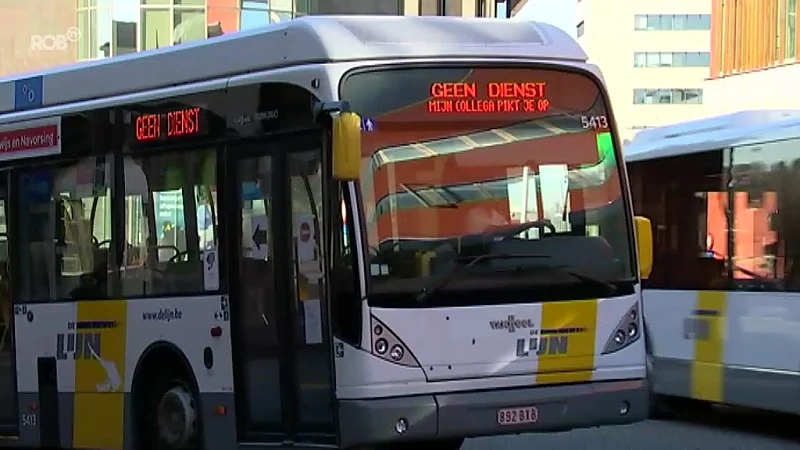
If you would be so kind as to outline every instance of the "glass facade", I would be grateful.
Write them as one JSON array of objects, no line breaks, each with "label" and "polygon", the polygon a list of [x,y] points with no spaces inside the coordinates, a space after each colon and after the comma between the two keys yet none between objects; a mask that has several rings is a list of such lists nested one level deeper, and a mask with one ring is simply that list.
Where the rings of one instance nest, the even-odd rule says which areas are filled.
[{"label": "glass facade", "polygon": [[703,89],[663,89],[633,89],[633,104],[703,104]]},{"label": "glass facade", "polygon": [[[22,72],[41,70],[74,62],[106,58],[198,40],[287,20],[309,14],[442,15],[454,16],[507,17],[520,0],[226,0],[48,0],[0,1],[0,16],[13,26],[0,30],[0,58],[3,62],[0,75],[6,76]],[[30,37],[34,35],[58,35],[74,29],[78,30],[76,40],[60,51],[37,51],[31,48]]]},{"label": "glass facade", "polygon": [[309,13],[311,0],[77,0],[77,24],[81,32],[77,55],[79,60],[103,58],[144,50],[159,48],[207,38],[233,31],[257,27],[270,23],[285,21]]},{"label": "glass facade", "polygon": [[710,52],[634,52],[634,67],[640,68],[645,67],[709,67],[710,61]]}]

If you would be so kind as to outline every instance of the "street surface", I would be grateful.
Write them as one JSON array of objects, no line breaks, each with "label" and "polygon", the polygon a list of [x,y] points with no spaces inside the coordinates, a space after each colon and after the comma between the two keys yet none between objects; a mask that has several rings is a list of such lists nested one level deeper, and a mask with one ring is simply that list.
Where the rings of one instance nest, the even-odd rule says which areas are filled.
[{"label": "street surface", "polygon": [[[665,420],[654,420],[632,425],[581,430],[560,433],[538,434],[484,438],[468,440],[464,446],[464,450],[691,450],[800,450],[800,417],[796,417],[720,407],[704,411],[696,405],[681,410],[675,419]],[[0,370],[0,421],[4,422],[17,414],[13,410],[13,398],[10,391],[13,387],[12,380],[7,377],[9,371]],[[311,400],[318,386],[310,382],[299,394],[305,411],[324,411],[326,405]],[[259,368],[252,367],[266,377],[270,374],[269,368],[263,362]],[[256,404],[270,403],[268,390],[261,389],[263,397]],[[251,413],[267,416],[274,412],[262,407]],[[0,369],[8,366],[8,361],[0,355]],[[304,420],[314,420],[311,416]]]},{"label": "street surface", "polygon": [[632,425],[582,430],[551,434],[535,434],[475,439],[467,441],[463,450],[531,450],[535,449],[558,450],[800,450],[800,418],[729,409],[721,409],[708,412],[680,413],[680,419],[666,420],[654,420]]}]

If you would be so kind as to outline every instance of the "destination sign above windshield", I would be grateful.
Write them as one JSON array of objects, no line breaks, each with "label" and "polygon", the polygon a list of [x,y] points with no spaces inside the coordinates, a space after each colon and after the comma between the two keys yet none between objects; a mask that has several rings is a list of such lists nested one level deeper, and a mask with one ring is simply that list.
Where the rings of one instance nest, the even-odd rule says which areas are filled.
[{"label": "destination sign above windshield", "polygon": [[486,83],[468,82],[435,82],[430,85],[430,97],[427,103],[427,112],[440,114],[453,113],[518,113],[522,112],[533,113],[540,113],[547,112],[550,107],[550,102],[547,97],[547,82],[530,81],[532,82],[490,82]]}]

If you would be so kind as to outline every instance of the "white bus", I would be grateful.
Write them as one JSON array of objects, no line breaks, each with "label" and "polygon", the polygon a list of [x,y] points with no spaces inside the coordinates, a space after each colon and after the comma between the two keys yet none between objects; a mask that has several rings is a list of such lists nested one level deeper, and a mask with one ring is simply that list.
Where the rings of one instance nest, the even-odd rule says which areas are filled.
[{"label": "white bus", "polygon": [[800,240],[794,238],[800,227],[800,111],[763,111],[743,112],[641,131],[625,149],[634,201],[634,211],[652,218],[654,230],[654,271],[644,286],[644,315],[652,362],[651,385],[656,396],[655,413],[669,413],[684,399],[800,414],[800,408],[791,395],[800,375],[800,364],[794,355],[800,336],[800,259]]},{"label": "white bus", "polygon": [[[599,73],[574,40],[550,25],[486,19],[383,17],[309,17],[254,30],[0,81],[0,198],[4,232],[3,303],[5,329],[0,374],[2,445],[104,449],[263,448],[279,445],[356,447],[435,443],[437,448],[454,449],[467,437],[630,423],[647,417],[646,351],[641,337],[639,274],[649,271],[649,221],[634,216],[607,93]],[[634,230],[640,235],[639,265]]]}]

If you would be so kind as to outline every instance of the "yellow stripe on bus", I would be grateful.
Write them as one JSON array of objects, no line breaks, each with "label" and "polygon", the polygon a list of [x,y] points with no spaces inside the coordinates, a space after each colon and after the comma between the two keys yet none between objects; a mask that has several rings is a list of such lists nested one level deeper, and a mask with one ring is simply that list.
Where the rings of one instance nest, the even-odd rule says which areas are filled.
[{"label": "yellow stripe on bus", "polygon": [[127,302],[122,301],[98,301],[78,302],[75,329],[75,386],[73,420],[73,446],[77,448],[98,449],[123,449],[124,408],[124,387],[126,336]]},{"label": "yellow stripe on bus", "polygon": [[696,309],[693,313],[695,331],[694,354],[691,370],[691,398],[713,402],[723,402],[723,359],[725,332],[726,300],[726,291],[700,291],[697,296]]},{"label": "yellow stripe on bus", "polygon": [[[548,332],[540,336],[540,346],[547,345],[538,357],[538,365],[537,384],[551,384],[592,381],[595,360],[595,341],[598,301],[594,300],[571,301],[544,303],[542,307],[541,329]],[[560,339],[566,339],[566,353],[557,353],[552,345],[551,338]],[[563,334],[556,333],[550,334],[554,330],[563,330]]]}]

